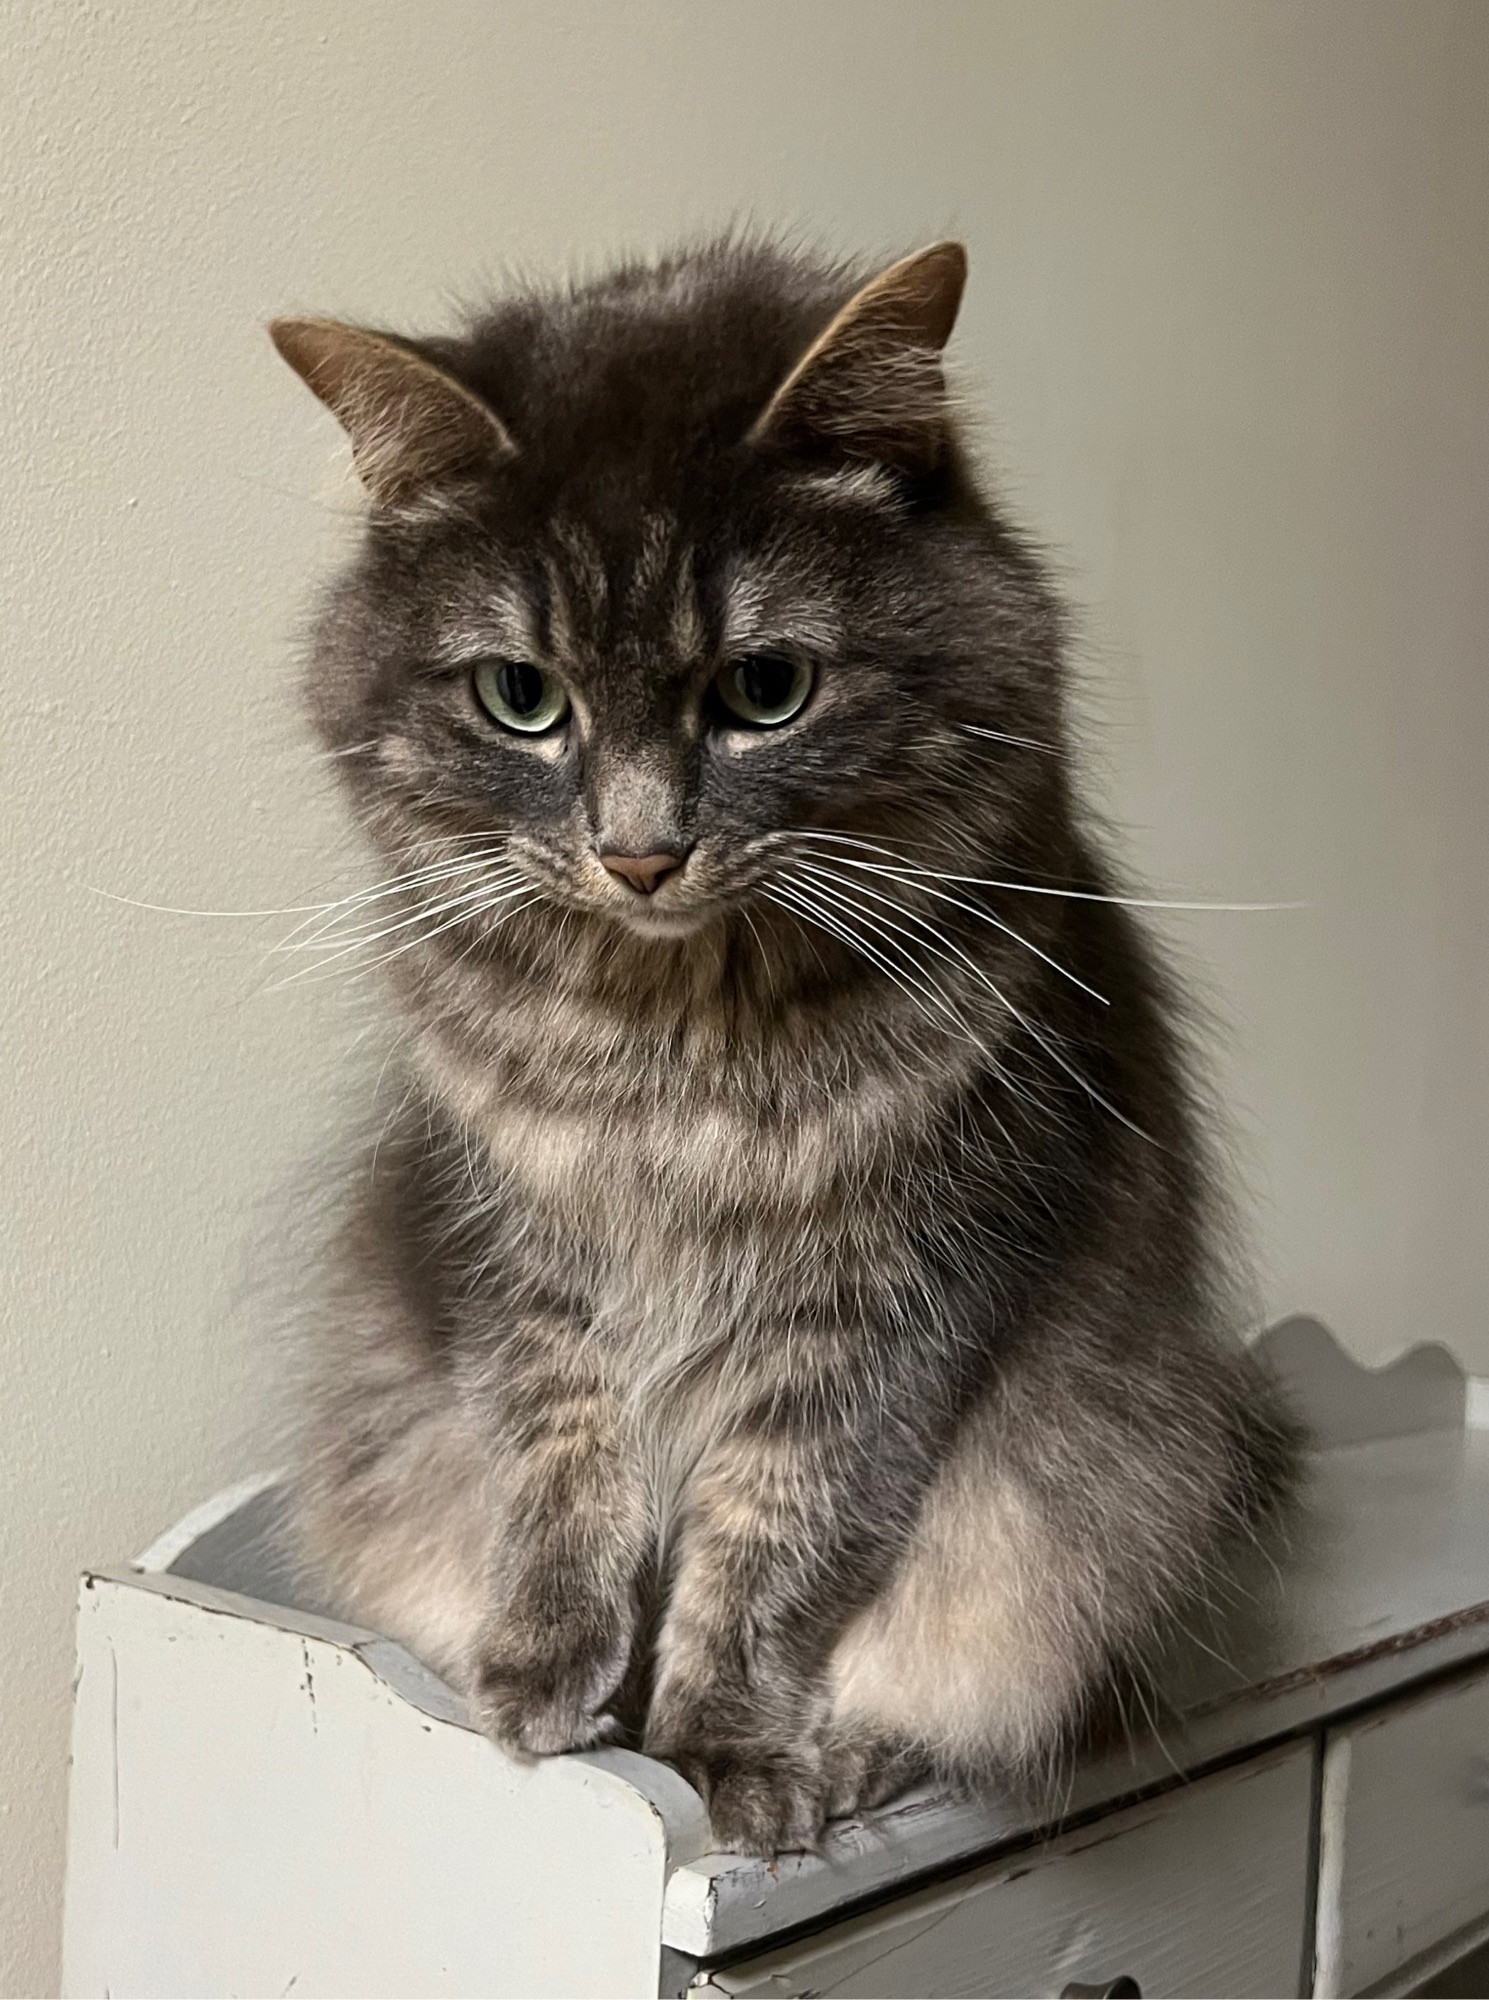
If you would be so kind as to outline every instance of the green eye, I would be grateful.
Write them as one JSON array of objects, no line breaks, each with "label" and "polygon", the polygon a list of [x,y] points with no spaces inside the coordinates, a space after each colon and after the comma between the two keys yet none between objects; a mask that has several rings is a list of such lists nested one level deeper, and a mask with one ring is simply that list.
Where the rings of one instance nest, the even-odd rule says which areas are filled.
[{"label": "green eye", "polygon": [[567,718],[570,705],[566,691],[556,677],[544,669],[524,661],[499,659],[484,662],[474,670],[473,684],[477,699],[492,719],[507,729],[526,734],[538,734],[551,730]]},{"label": "green eye", "polygon": [[789,721],[801,711],[811,694],[814,676],[809,662],[784,652],[762,651],[741,655],[725,663],[715,678],[714,685],[718,698],[731,717],[757,727],[774,727]]}]

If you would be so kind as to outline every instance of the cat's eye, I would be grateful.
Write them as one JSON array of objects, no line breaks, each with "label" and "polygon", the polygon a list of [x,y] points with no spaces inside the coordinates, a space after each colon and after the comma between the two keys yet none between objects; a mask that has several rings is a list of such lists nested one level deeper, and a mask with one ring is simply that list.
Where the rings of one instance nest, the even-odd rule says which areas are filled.
[{"label": "cat's eye", "polygon": [[504,728],[524,734],[538,734],[551,730],[567,718],[570,706],[568,695],[556,676],[530,662],[502,658],[483,662],[473,670],[473,686],[478,700],[489,716]]},{"label": "cat's eye", "polygon": [[813,669],[808,661],[782,651],[761,651],[740,655],[726,662],[715,677],[714,689],[729,718],[756,727],[775,727],[790,721],[804,708],[813,688]]}]

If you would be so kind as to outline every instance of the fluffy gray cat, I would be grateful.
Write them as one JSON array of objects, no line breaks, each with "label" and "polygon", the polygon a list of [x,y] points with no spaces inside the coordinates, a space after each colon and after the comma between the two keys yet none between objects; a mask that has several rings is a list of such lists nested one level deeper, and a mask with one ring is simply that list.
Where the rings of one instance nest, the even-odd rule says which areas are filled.
[{"label": "fluffy gray cat", "polygon": [[579,286],[499,301],[459,338],[416,341],[313,319],[276,322],[275,344],[347,430],[372,504],[358,554],[326,596],[309,667],[309,709],[385,879],[346,904],[332,943],[373,945],[407,1027],[407,1106],[358,1173],[315,1325],[296,1523],[305,1558],[348,1616],[397,1636],[466,1691],[485,1730],[511,1752],[546,1755],[620,1736],[675,1764],[706,1796],[719,1842],[764,1852],[813,1844],[826,1816],[875,1802],[921,1772],[1013,1779],[1049,1768],[1286,1500],[1296,1435],[1235,1333],[1168,988],[1070,797],[1060,611],[1036,561],[980,489],[951,420],[941,362],[966,276],[961,246],[942,242],[873,275],[734,240]]}]

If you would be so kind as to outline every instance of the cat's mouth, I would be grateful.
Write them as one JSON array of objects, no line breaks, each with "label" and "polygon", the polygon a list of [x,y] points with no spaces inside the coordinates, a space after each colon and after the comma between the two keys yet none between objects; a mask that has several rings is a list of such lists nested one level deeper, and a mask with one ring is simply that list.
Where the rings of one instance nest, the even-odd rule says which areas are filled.
[{"label": "cat's mouth", "polygon": [[628,872],[608,871],[588,856],[562,857],[523,846],[513,856],[542,897],[561,908],[578,912],[638,938],[655,942],[684,940],[707,930],[747,903],[758,884],[759,866],[720,870],[714,857],[693,855],[686,866],[672,871],[677,878],[649,882],[644,889],[633,886]]},{"label": "cat's mouth", "polygon": [[719,907],[713,903],[665,904],[659,907],[657,897],[637,898],[628,903],[614,903],[607,906],[605,915],[635,936],[651,939],[680,939],[696,934],[719,915]]},{"label": "cat's mouth", "polygon": [[709,908],[686,910],[656,910],[643,906],[637,910],[613,910],[607,913],[616,917],[635,938],[689,938],[719,913]]},{"label": "cat's mouth", "polygon": [[530,866],[529,871],[542,898],[560,909],[579,913],[591,920],[597,919],[633,936],[655,941],[682,939],[696,934],[720,918],[728,899],[696,891],[683,897],[665,886],[656,893],[640,894],[584,879],[557,877],[546,868]]}]

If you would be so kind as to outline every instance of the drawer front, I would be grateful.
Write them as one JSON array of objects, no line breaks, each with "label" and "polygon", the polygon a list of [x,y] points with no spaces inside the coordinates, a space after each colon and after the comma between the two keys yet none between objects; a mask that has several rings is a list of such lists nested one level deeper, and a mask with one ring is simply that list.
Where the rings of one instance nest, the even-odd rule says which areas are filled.
[{"label": "drawer front", "polygon": [[1384,1707],[1329,1733],[1325,1751],[1319,1874],[1318,1994],[1353,1994],[1375,1984],[1489,1915],[1489,1673],[1480,1668],[1472,1675]]},{"label": "drawer front", "polygon": [[782,1950],[714,1970],[711,1991],[737,1996],[919,1996],[1056,1996],[1070,1983],[1101,1991],[1124,1976],[1144,1995],[1274,1996],[1299,1993],[1306,1939],[1313,1746],[1300,1743],[1102,1820],[1041,1848],[1030,1849]]}]

